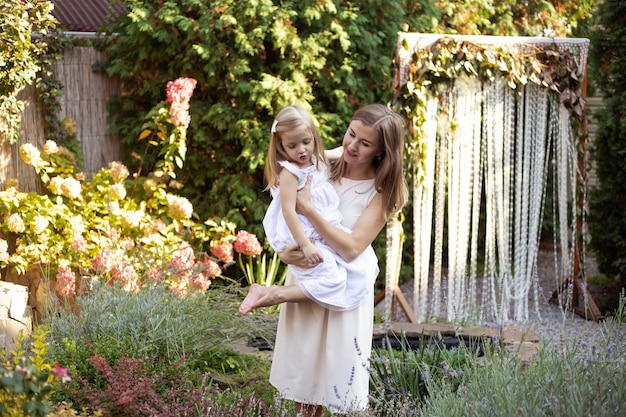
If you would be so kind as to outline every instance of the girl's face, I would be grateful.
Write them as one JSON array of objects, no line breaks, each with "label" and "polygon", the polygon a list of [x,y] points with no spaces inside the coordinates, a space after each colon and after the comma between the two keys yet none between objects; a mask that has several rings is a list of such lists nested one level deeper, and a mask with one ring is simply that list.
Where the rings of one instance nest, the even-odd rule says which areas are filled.
[{"label": "girl's face", "polygon": [[373,163],[374,158],[381,155],[383,151],[381,140],[377,132],[370,126],[364,125],[360,120],[353,120],[350,124],[343,140],[343,158],[348,165],[362,165],[369,166]]},{"label": "girl's face", "polygon": [[314,150],[314,138],[308,129],[301,127],[288,132],[281,133],[281,144],[290,161],[302,168],[312,165],[312,157]]}]

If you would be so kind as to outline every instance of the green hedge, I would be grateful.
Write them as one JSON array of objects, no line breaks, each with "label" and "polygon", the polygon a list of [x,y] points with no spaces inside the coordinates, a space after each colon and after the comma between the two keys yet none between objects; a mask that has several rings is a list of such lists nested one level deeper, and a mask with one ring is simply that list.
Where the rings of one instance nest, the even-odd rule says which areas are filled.
[{"label": "green hedge", "polygon": [[596,173],[599,184],[589,192],[589,227],[591,235],[590,245],[598,261],[601,272],[611,276],[620,275],[622,282],[626,282],[626,122],[626,110],[626,27],[623,22],[626,11],[626,0],[605,0],[600,3],[596,15],[597,25],[592,33],[589,59],[593,78],[604,98],[604,108],[595,115],[597,119],[597,130],[593,151]]}]

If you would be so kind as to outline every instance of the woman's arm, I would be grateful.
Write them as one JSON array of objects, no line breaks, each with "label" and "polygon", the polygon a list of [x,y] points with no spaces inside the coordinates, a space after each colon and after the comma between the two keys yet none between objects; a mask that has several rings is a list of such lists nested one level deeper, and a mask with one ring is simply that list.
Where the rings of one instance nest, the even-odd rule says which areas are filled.
[{"label": "woman's arm", "polygon": [[343,148],[344,147],[340,146],[335,148],[326,150],[325,151],[324,153],[327,159],[331,160],[336,160],[342,157],[343,153]]},{"label": "woman's arm", "polygon": [[380,232],[386,223],[382,198],[381,194],[376,194],[371,202],[357,221],[351,233],[345,231],[334,226],[316,211],[312,204],[310,197],[310,179],[304,188],[297,193],[297,209],[301,214],[305,215],[315,228],[323,239],[343,258],[349,262],[353,260],[361,254],[373,241]]}]

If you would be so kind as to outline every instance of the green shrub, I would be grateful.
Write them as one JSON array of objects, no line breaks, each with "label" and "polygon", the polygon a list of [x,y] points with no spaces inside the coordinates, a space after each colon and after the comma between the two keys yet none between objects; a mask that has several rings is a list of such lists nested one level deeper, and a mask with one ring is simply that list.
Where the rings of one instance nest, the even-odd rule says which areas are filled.
[{"label": "green shrub", "polygon": [[407,406],[415,411],[406,415],[414,415],[425,401],[429,394],[429,387],[441,379],[446,382],[453,392],[466,379],[466,375],[477,363],[480,351],[462,344],[457,347],[447,349],[442,341],[423,336],[419,338],[417,347],[403,335],[396,342],[388,336],[385,340],[385,348],[373,349],[370,378],[371,382],[371,399],[374,408],[378,409],[381,416],[397,416],[397,410],[388,408],[387,404],[401,404],[403,408]]},{"label": "green shrub", "polygon": [[594,353],[590,346],[582,344],[578,348],[572,346],[563,354],[554,350],[543,350],[529,361],[526,365],[513,356],[494,356],[489,366],[477,367],[474,372],[467,376],[466,383],[457,390],[447,384],[439,384],[432,387],[423,415],[434,416],[466,416],[471,415],[490,416],[520,415],[537,417],[544,416],[560,416],[591,415],[599,417],[620,415],[626,408],[626,391],[623,382],[626,377],[626,370],[620,360],[606,350],[599,349]]},{"label": "green shrub", "polygon": [[603,97],[604,107],[595,114],[597,121],[597,130],[593,146],[594,164],[598,185],[590,190],[588,223],[591,236],[590,246],[602,272],[612,277],[619,276],[622,283],[626,283],[626,217],[623,212],[626,205],[626,167],[624,163],[626,152],[626,120],[624,116],[626,109],[626,32],[623,23],[623,17],[626,12],[626,0],[607,0],[599,3],[597,11],[594,15],[596,23],[592,32],[589,60],[593,80]]},{"label": "green shrub", "polygon": [[[73,372],[93,381],[93,369],[86,360],[96,354],[104,357],[109,364],[114,365],[120,357],[151,359],[148,364],[156,369],[181,360],[195,362],[208,352],[228,348],[229,344],[253,333],[253,326],[260,326],[259,322],[240,316],[236,308],[242,298],[233,287],[217,287],[205,292],[194,292],[183,298],[159,286],[149,287],[135,294],[123,290],[115,286],[104,285],[95,287],[89,294],[76,296],[74,307],[58,305],[45,319],[50,328],[50,352],[53,358],[66,365]],[[80,316],[78,321],[74,311],[78,311]]]}]

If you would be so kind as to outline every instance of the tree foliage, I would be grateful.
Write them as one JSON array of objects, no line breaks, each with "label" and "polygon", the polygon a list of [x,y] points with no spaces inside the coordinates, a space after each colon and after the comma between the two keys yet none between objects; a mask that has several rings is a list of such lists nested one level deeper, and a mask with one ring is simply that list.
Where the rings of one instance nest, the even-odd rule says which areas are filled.
[{"label": "tree foliage", "polygon": [[591,46],[589,59],[594,81],[603,95],[605,107],[596,114],[598,128],[595,139],[594,154],[596,173],[599,185],[591,190],[589,201],[589,227],[592,238],[590,245],[599,262],[601,271],[612,276],[619,274],[623,283],[626,279],[626,167],[624,163],[626,156],[626,28],[623,21],[626,14],[626,0],[603,0],[598,6],[595,25],[591,35]]},{"label": "tree foliage", "polygon": [[515,0],[503,0],[495,2],[491,0],[437,0],[433,1],[421,0],[419,1],[406,1],[404,6],[409,20],[409,30],[427,33],[441,33],[471,35],[528,36],[552,36],[563,37],[570,36],[584,25],[594,4],[594,0],[531,0],[522,2]]},{"label": "tree foliage", "polygon": [[192,121],[188,133],[189,143],[185,169],[177,177],[186,184],[183,191],[193,202],[196,210],[227,217],[241,225],[251,222],[257,224],[262,217],[269,197],[263,193],[262,167],[269,138],[268,131],[274,116],[280,108],[294,102],[304,103],[319,119],[320,129],[330,147],[343,135],[344,124],[355,108],[367,103],[385,101],[390,85],[391,56],[401,13],[398,4],[372,0],[363,13],[354,6],[340,5],[333,1],[298,1],[278,2],[263,0],[243,2],[224,0],[212,2],[209,8],[204,0],[183,0],[159,2],[144,0],[125,1],[130,13],[105,29],[112,35],[106,49],[110,58],[105,67],[109,74],[120,77],[124,84],[124,94],[114,101],[111,108],[117,128],[129,150],[143,154],[136,141],[140,127],[138,117],[153,103],[162,99],[162,86],[169,80],[179,76],[194,77],[198,82],[191,105]]},{"label": "tree foliage", "polygon": [[[397,47],[397,32],[401,30],[443,33],[537,35],[552,29],[559,34],[567,34],[590,1],[528,2],[521,5],[513,1],[500,2],[497,7],[484,0],[454,2],[450,1],[324,0],[216,0],[208,8],[205,0],[123,0],[129,12],[103,30],[108,34],[106,48],[109,58],[102,68],[123,81],[124,93],[113,101],[110,109],[116,128],[129,152],[141,155],[145,152],[137,140],[141,118],[154,102],[160,101],[164,83],[178,77],[191,77],[199,81],[191,103],[192,120],[188,134],[188,150],[185,168],[176,177],[185,184],[183,191],[201,215],[225,217],[257,233],[269,196],[265,193],[262,172],[272,118],[283,106],[296,102],[304,105],[318,118],[320,131],[328,147],[337,145],[354,110],[365,104],[389,102],[393,75],[393,56]],[[541,19],[521,19],[523,13],[532,13]]]}]

